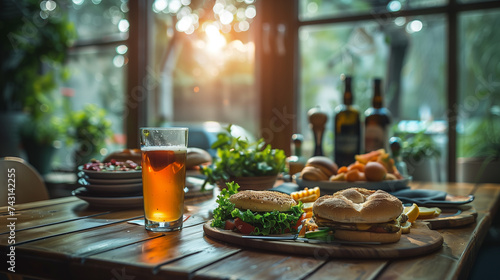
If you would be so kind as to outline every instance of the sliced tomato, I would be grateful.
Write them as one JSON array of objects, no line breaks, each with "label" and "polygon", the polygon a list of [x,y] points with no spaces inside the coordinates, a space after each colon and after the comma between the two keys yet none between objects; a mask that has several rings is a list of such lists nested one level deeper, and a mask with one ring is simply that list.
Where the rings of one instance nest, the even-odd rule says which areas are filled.
[{"label": "sliced tomato", "polygon": [[299,218],[296,224],[293,228],[294,230],[298,230],[299,226],[302,224],[302,220],[306,219],[307,213],[304,212]]},{"label": "sliced tomato", "polygon": [[235,226],[238,231],[243,234],[249,234],[254,231],[255,227],[243,221],[239,218],[236,218],[234,221]]},{"label": "sliced tomato", "polygon": [[233,230],[236,226],[234,222],[230,220],[226,220],[225,222],[225,226],[224,229],[227,230]]}]

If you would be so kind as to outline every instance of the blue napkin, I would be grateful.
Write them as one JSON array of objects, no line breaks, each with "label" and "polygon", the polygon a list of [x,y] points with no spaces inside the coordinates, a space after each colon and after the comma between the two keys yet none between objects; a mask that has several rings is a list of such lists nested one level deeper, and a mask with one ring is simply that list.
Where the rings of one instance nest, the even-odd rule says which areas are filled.
[{"label": "blue napkin", "polygon": [[430,190],[422,189],[403,189],[390,193],[400,199],[404,203],[415,203],[419,205],[425,205],[433,203],[443,203],[446,199],[447,193],[443,191]]}]

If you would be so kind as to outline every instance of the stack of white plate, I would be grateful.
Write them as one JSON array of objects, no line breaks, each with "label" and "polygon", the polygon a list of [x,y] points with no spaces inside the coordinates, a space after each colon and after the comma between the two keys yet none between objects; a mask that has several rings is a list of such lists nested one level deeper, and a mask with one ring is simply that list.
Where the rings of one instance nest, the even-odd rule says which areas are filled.
[{"label": "stack of white plate", "polygon": [[134,208],[143,206],[142,183],[142,174],[141,170],[118,171],[102,171],[84,170],[80,165],[78,176],[78,183],[80,187],[73,191],[73,195],[87,202],[93,207],[106,208]]}]

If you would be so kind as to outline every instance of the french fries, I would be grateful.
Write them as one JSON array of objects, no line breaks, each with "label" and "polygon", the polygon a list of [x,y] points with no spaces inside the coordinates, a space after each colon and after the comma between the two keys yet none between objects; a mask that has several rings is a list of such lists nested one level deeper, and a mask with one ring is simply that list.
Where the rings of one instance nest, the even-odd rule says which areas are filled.
[{"label": "french fries", "polygon": [[303,190],[296,192],[291,193],[291,197],[296,201],[302,201],[303,203],[316,201],[319,197],[320,195],[320,191],[319,187],[316,187],[312,189],[306,188],[303,189]]}]

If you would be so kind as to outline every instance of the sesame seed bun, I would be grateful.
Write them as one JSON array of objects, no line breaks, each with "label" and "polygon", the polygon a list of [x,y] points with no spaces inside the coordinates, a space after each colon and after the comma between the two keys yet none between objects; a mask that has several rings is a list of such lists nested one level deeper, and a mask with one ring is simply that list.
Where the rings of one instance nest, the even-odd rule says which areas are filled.
[{"label": "sesame seed bun", "polygon": [[361,188],[352,188],[340,191],[332,195],[326,195],[319,198],[313,205],[313,213],[322,218],[331,220],[335,222],[346,223],[382,223],[394,220],[400,216],[403,210],[403,206],[400,200],[396,197],[384,191],[380,190],[374,191]]},{"label": "sesame seed bun", "polygon": [[289,211],[291,207],[296,205],[295,199],[292,199],[290,195],[278,192],[270,191],[259,191],[245,190],[232,195],[229,199],[233,204],[234,202],[236,208],[243,210],[249,210],[259,212],[268,212],[276,210],[279,211]]}]

